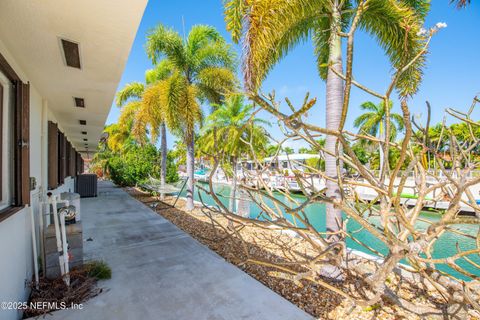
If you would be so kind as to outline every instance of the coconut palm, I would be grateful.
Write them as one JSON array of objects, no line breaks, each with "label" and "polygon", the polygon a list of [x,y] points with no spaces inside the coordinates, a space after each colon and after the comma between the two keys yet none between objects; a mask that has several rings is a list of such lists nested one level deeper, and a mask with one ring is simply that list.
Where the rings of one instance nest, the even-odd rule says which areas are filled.
[{"label": "coconut palm", "polygon": [[200,143],[202,150],[206,153],[223,153],[232,166],[232,189],[229,202],[229,211],[234,212],[234,204],[237,188],[237,165],[240,158],[250,153],[251,147],[247,142],[251,143],[254,150],[261,150],[265,148],[267,141],[265,130],[259,126],[260,123],[267,124],[269,123],[259,118],[251,119],[253,106],[244,104],[244,96],[239,94],[235,94],[228,97],[222,105],[214,104],[215,110],[206,120],[205,126],[202,129],[202,134]]},{"label": "coconut palm", "polygon": [[154,68],[146,71],[145,76],[145,84],[138,82],[133,82],[125,85],[125,87],[117,93],[116,100],[116,105],[123,108],[118,122],[122,127],[127,123],[132,123],[131,129],[134,137],[141,143],[145,143],[148,128],[152,143],[156,143],[159,135],[161,135],[161,153],[160,176],[161,184],[164,185],[166,180],[167,152],[166,127],[165,122],[159,104],[159,93],[157,88],[152,85],[168,77],[169,73],[168,61],[160,61]]},{"label": "coconut palm", "polygon": [[[326,128],[332,130],[338,130],[341,120],[344,88],[343,81],[336,73],[342,73],[342,38],[340,34],[352,23],[352,7],[361,1],[325,0],[259,0],[255,1],[241,0],[230,0],[225,3],[225,19],[234,41],[238,42],[243,39],[245,51],[244,58],[244,68],[246,88],[256,93],[271,68],[299,43],[306,41],[311,35],[317,58],[317,64],[321,78],[326,80]],[[416,56],[421,49],[419,32],[429,8],[429,0],[368,0],[366,8],[359,20],[359,27],[373,36],[384,50],[394,68],[399,68]],[[334,179],[327,181],[327,198],[339,198],[341,193],[338,184],[334,182],[337,175],[335,154],[336,138],[330,134],[326,140],[326,175]],[[421,57],[403,73],[397,83],[397,88],[401,96],[407,96],[415,92],[421,79],[421,68],[425,60]],[[339,231],[342,212],[331,204],[327,204],[327,231],[334,232]],[[333,234],[329,239],[334,242],[340,238]]]},{"label": "coconut palm", "polygon": [[[366,112],[361,115],[354,120],[354,126],[359,129],[359,133],[367,134],[374,137],[378,136],[379,140],[384,141],[385,139],[385,134],[386,118],[387,114],[384,101],[382,101],[377,105],[369,101],[360,105],[360,108]],[[390,113],[390,118],[392,125],[390,135],[391,140],[395,140],[398,131],[404,130],[404,124],[403,117],[397,113]],[[385,158],[383,151],[383,148],[379,148],[380,152],[380,167],[382,169]],[[390,101],[387,109],[391,110],[392,106]]]},{"label": "coconut palm", "polygon": [[152,89],[160,95],[158,102],[167,125],[172,132],[182,137],[187,147],[187,174],[189,179],[187,185],[187,210],[193,210],[194,180],[194,140],[195,128],[203,120],[201,104],[205,102],[219,103],[227,93],[235,87],[234,63],[235,56],[230,47],[214,27],[203,25],[194,25],[184,40],[177,32],[162,25],[160,25],[148,34],[146,48],[149,58],[155,63],[162,59],[166,61],[164,70],[168,75],[165,79],[155,84]]}]

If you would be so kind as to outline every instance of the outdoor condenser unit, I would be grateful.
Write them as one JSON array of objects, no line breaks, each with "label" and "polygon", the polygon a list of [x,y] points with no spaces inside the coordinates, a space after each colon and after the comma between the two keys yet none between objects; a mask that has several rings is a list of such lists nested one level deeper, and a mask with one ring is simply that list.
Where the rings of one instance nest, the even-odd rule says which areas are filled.
[{"label": "outdoor condenser unit", "polygon": [[94,174],[83,174],[77,176],[76,187],[76,191],[82,198],[87,197],[96,197],[97,195],[97,176]]}]

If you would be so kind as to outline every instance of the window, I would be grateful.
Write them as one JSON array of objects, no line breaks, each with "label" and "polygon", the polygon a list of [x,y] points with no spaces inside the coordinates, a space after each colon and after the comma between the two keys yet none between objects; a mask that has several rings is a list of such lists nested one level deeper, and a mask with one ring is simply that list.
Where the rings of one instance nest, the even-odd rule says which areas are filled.
[{"label": "window", "polygon": [[78,171],[77,167],[79,163],[79,159],[77,159],[77,153],[75,149],[65,136],[59,129],[57,125],[50,120],[48,123],[48,189],[51,190],[55,189],[65,182],[65,178],[68,176],[73,177],[77,175]]},{"label": "window", "polygon": [[66,176],[72,176],[71,173],[71,158],[70,154],[71,148],[71,144],[67,139],[66,144],[66,150],[65,148],[66,154]]},{"label": "window", "polygon": [[72,145],[68,140],[67,143],[66,154],[67,162],[66,160],[67,172],[67,176],[74,177],[75,177],[76,173],[75,166],[75,150]]},{"label": "window", "polygon": [[11,142],[12,130],[12,121],[7,121],[11,118],[12,94],[12,87],[10,82],[4,75],[0,73],[0,141],[2,141],[0,151],[0,176],[1,180],[0,189],[0,210],[10,206],[13,202],[13,186],[12,182],[13,178],[12,174],[13,170],[12,165],[12,146]]},{"label": "window", "polygon": [[48,189],[50,190],[55,189],[58,185],[58,128],[56,124],[50,121],[48,123]]},{"label": "window", "polygon": [[58,183],[59,185],[63,184],[66,176],[66,155],[65,151],[66,147],[66,142],[64,134],[61,132],[59,132],[58,137]]},{"label": "window", "polygon": [[1,178],[0,189],[0,222],[16,212],[25,205],[30,203],[29,138],[29,130],[30,124],[29,119],[30,87],[28,83],[24,83],[9,64],[0,52],[0,84],[1,88],[0,101],[0,133],[1,137],[0,154],[0,174]]},{"label": "window", "polygon": [[15,202],[14,195],[14,185],[13,148],[13,85],[5,76],[4,74],[0,73],[0,133],[1,137],[0,160],[1,175],[0,194],[0,210],[10,206]]},{"label": "window", "polygon": [[30,154],[29,150],[30,134],[30,116],[29,112],[30,104],[30,87],[29,83],[24,83],[20,80],[14,81],[15,95],[15,100],[14,119],[13,123],[14,129],[13,140],[14,144],[14,177],[15,195],[14,202],[16,206],[23,206],[30,203]]}]

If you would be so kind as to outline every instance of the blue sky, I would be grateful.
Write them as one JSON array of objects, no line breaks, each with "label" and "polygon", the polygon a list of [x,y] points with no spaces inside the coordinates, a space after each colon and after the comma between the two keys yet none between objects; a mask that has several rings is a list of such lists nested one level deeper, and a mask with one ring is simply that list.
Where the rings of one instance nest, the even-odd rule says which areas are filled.
[{"label": "blue sky", "polygon": [[[433,38],[428,57],[423,82],[417,95],[412,98],[409,104],[413,114],[426,116],[425,101],[431,102],[433,122],[438,122],[442,120],[445,108],[450,107],[465,111],[470,106],[473,96],[480,93],[480,29],[478,25],[480,18],[480,3],[476,0],[466,9],[458,10],[446,0],[432,0],[431,10],[424,26],[429,27],[438,22],[446,22],[448,27],[442,30]],[[120,83],[119,88],[132,81],[144,81],[144,72],[152,66],[145,53],[144,44],[148,30],[161,23],[182,32],[183,28],[182,16],[186,32],[195,24],[208,24],[217,28],[227,40],[231,41],[230,35],[226,30],[223,18],[222,0],[185,0],[181,1],[149,0]],[[308,121],[323,126],[325,122],[325,85],[317,74],[312,44],[308,41],[298,46],[271,71],[263,86],[263,92],[276,91],[277,98],[289,97],[296,106],[302,101],[307,91],[311,97],[317,97],[317,105],[309,112]],[[380,92],[385,91],[391,76],[391,68],[386,57],[373,38],[359,32],[356,38],[354,74],[356,80]],[[357,89],[353,89],[349,113],[346,125],[346,129],[353,130],[353,120],[362,113],[358,106],[365,101],[376,100]],[[116,121],[121,111],[113,105],[106,123],[112,123]],[[281,136],[280,130],[274,124],[270,130],[274,136]],[[274,118],[264,112],[260,116],[275,123]],[[170,148],[177,137],[169,135],[168,144]],[[476,120],[480,118],[480,110],[475,113]],[[393,110],[399,112],[399,107],[396,103]],[[297,141],[293,146],[296,150],[300,145]],[[239,47],[235,46],[236,51],[240,54]]]}]

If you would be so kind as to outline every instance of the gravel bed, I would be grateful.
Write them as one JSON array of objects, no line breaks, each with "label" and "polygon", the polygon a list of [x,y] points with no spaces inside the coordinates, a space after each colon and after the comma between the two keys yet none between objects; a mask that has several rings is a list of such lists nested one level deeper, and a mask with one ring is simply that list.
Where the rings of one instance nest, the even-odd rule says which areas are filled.
[{"label": "gravel bed", "polygon": [[[202,211],[207,209],[196,207],[191,213],[183,210],[185,203],[184,199],[179,199],[174,209],[165,204],[172,204],[175,198],[166,196],[162,203],[155,197],[136,188],[124,188],[128,193],[148,206],[218,254],[268,287],[318,319],[446,319],[442,317],[429,315],[423,317],[391,303],[387,300],[381,300],[378,304],[368,307],[353,306],[345,298],[334,292],[314,283],[302,280],[300,285],[295,284],[291,281],[275,277],[271,274],[274,269],[270,267],[247,262],[246,249],[251,258],[277,262],[293,261],[305,255],[309,256],[314,252],[308,243],[299,238],[294,238],[287,234],[283,234],[273,230],[251,226],[246,226],[239,231],[239,235],[244,241],[240,240],[238,236],[229,236],[225,231],[227,227],[227,220],[221,216],[215,216],[215,220],[222,226],[215,225]],[[447,308],[437,295],[429,293],[405,281],[400,281],[396,276],[389,279],[389,287],[406,300],[416,305],[422,305],[443,310]],[[361,280],[351,275],[347,275],[345,281],[340,283],[328,282],[344,292],[355,292]],[[452,317],[451,313],[445,318],[468,319],[480,319],[476,313],[472,311],[459,317]]]}]

